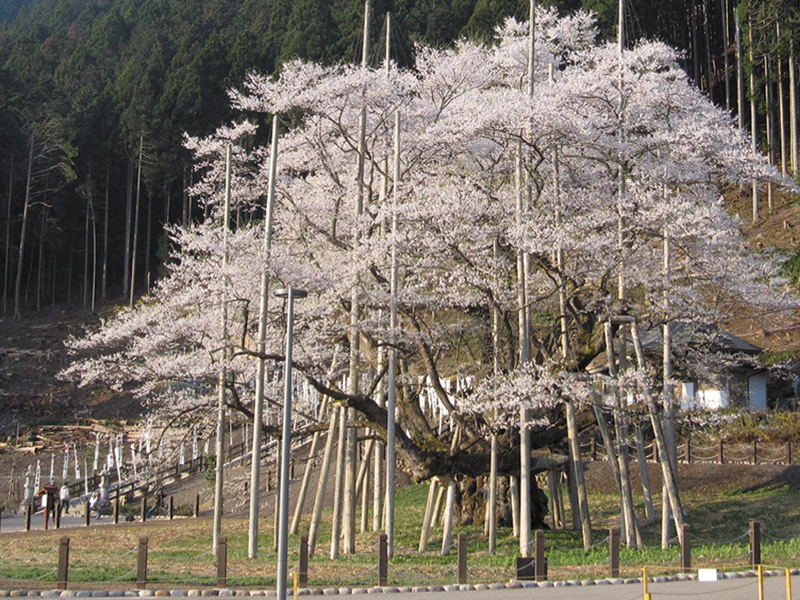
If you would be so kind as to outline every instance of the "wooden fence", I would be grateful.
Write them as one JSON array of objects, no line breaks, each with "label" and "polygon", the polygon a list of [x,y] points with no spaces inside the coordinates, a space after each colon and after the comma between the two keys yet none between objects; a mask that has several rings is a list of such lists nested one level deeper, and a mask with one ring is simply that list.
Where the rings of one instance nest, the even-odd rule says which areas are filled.
[{"label": "wooden fence", "polygon": [[[545,531],[537,530],[534,535],[533,556],[517,558],[516,580],[544,581],[548,580],[547,558],[545,548]],[[148,587],[148,559],[152,551],[147,537],[140,537],[136,546],[135,587],[142,590]],[[70,582],[70,538],[62,537],[59,541],[56,571],[58,589],[66,591]],[[225,589],[228,585],[228,545],[226,537],[220,537],[214,560],[215,581],[206,584]],[[620,577],[620,529],[615,527],[608,530],[608,578],[613,579]],[[751,569],[760,569],[762,537],[759,521],[752,521],[745,537],[749,537],[749,553],[748,562]],[[386,534],[381,534],[378,545],[377,568],[375,586],[386,587],[389,582],[389,566]],[[310,583],[308,570],[309,558],[308,536],[303,535],[300,542],[296,581],[297,588],[308,588]],[[458,535],[456,574],[458,584],[465,584],[469,581],[467,536],[463,532]],[[690,526],[684,525],[680,535],[681,543],[678,572],[686,574],[692,572],[691,543]],[[151,582],[151,586],[162,587],[164,582]],[[89,583],[85,581],[73,581],[73,583]]]},{"label": "wooden fence", "polygon": [[[793,444],[789,442],[785,443],[771,443],[754,441],[750,443],[733,443],[720,440],[714,444],[695,444],[688,439],[678,444],[677,451],[678,461],[684,463],[745,464],[789,465],[794,464]],[[581,452],[584,460],[593,461],[604,461],[608,458],[604,445],[593,438],[589,443],[581,445]],[[658,451],[654,442],[644,447],[645,456],[648,461],[658,462]],[[627,449],[631,459],[636,460],[638,456],[637,446],[628,443]]]}]

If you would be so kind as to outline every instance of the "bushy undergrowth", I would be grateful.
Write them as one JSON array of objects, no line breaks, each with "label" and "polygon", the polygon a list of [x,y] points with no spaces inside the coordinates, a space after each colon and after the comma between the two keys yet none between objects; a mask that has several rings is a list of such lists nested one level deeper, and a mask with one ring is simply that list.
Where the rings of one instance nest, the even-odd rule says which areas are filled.
[{"label": "bushy undergrowth", "polygon": [[717,424],[711,428],[710,435],[717,439],[721,438],[728,442],[743,442],[762,441],[779,443],[794,442],[800,441],[800,413],[787,411],[754,412],[746,411],[723,411],[719,415]]}]

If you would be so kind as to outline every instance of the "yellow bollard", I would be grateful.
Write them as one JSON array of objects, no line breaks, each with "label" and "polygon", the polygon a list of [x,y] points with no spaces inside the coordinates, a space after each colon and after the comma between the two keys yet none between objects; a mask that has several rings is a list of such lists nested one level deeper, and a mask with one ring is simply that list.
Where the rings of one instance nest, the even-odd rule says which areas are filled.
[{"label": "yellow bollard", "polygon": [[757,565],[758,583],[758,600],[764,600],[763,574],[763,566],[759,564]]},{"label": "yellow bollard", "polygon": [[787,567],[785,570],[786,594],[786,600],[792,600],[791,574],[791,570]]},{"label": "yellow bollard", "polygon": [[645,565],[643,568],[642,582],[643,581],[644,600],[651,600],[651,596],[648,590],[648,585],[649,581],[647,572],[647,568]]},{"label": "yellow bollard", "polygon": [[297,573],[295,570],[292,574],[293,576],[293,588],[294,600],[297,600],[299,594],[298,593],[298,582]]}]

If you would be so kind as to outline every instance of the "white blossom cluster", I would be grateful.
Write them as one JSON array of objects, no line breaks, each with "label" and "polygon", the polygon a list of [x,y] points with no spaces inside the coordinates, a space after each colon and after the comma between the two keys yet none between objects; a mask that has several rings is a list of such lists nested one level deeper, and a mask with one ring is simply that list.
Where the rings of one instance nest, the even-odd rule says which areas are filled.
[{"label": "white blossom cluster", "polygon": [[[567,398],[585,402],[594,383],[540,344],[539,366],[516,367],[514,345],[517,252],[532,257],[528,291],[540,340],[551,339],[557,318],[559,281],[567,288],[573,352],[602,351],[576,323],[591,327],[617,308],[652,326],[674,319],[716,322],[732,307],[744,303],[779,311],[793,307],[794,300],[784,294],[775,258],[747,251],[739,238],[739,225],[719,200],[721,187],[759,180],[789,187],[721,110],[694,88],[678,65],[676,52],[659,42],[643,42],[619,56],[615,46],[596,42],[593,19],[584,12],[561,18],[553,9],[538,9],[533,91],[528,91],[527,24],[509,20],[498,31],[495,45],[463,41],[448,49],[418,48],[415,70],[330,67],[298,61],[285,64],[279,76],[251,73],[243,90],[231,90],[232,104],[246,116],[279,115],[282,120],[270,261],[265,258],[263,211],[268,180],[269,148],[252,145],[258,128],[251,122],[222,127],[210,138],[186,140],[197,159],[197,181],[190,193],[209,210],[205,222],[172,230],[174,252],[168,276],[134,308],[122,310],[73,348],[100,354],[77,362],[63,373],[84,383],[99,379],[121,386],[131,383],[168,419],[179,413],[198,417],[215,397],[214,383],[223,360],[242,404],[253,403],[247,383],[253,376],[261,272],[267,268],[271,289],[290,285],[310,292],[296,307],[295,361],[320,381],[334,381],[346,368],[336,351],[352,333],[348,311],[354,288],[361,303],[362,363],[375,365],[377,346],[395,333],[403,355],[411,356],[420,341],[443,361],[467,344],[473,349],[466,368],[482,382],[460,400],[457,408],[499,424],[526,402],[542,413],[533,424],[546,426],[546,412]],[[224,267],[222,212],[225,146],[233,143],[232,198],[235,219],[227,238],[229,261]],[[267,355],[282,355],[285,318],[282,300],[270,299]],[[489,377],[490,351],[491,318],[494,307],[502,311],[503,376]],[[389,331],[389,255],[396,249],[400,274],[398,331]],[[401,115],[400,174],[392,169],[395,112]],[[662,239],[669,235],[674,257],[669,281],[662,274]],[[365,110],[364,177],[358,181],[359,120]],[[629,291],[626,306],[618,307],[613,280],[622,271]],[[227,307],[227,327],[220,326],[223,305]],[[398,234],[391,234],[392,217],[397,216]]]}]

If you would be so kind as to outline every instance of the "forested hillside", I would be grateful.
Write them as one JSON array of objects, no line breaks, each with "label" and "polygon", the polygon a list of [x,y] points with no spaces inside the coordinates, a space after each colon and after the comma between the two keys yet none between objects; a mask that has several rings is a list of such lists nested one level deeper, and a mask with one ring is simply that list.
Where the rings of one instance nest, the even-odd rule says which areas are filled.
[{"label": "forested hillside", "polygon": [[[3,315],[17,315],[51,303],[71,302],[91,306],[102,298],[129,298],[131,283],[137,295],[158,275],[158,266],[166,253],[163,225],[198,218],[195,203],[182,192],[193,176],[188,153],[182,148],[183,135],[205,135],[243,115],[230,109],[227,90],[241,88],[248,72],[275,73],[290,58],[301,57],[325,63],[354,62],[360,54],[363,6],[360,0],[46,0],[29,3],[9,0],[0,3],[0,20],[7,19],[0,32],[0,222],[2,226]],[[688,74],[719,104],[737,112],[737,56],[743,56],[740,87],[753,97],[760,149],[776,151],[775,159],[796,167],[796,138],[787,116],[794,109],[795,63],[793,51],[798,9],[790,2],[761,1],[752,7],[729,0],[631,0],[625,27],[630,47],[641,37],[661,39],[685,52],[683,62]],[[392,58],[405,67],[413,65],[415,41],[443,47],[463,35],[491,43],[493,28],[509,15],[525,18],[529,3],[519,0],[377,0],[373,4],[371,63],[383,61],[386,12],[393,14],[390,36]],[[552,3],[565,13],[582,7],[597,12],[602,36],[616,36],[616,0],[566,0]],[[741,125],[750,128],[750,107],[746,105]],[[741,22],[741,50],[737,53],[736,22]]]}]

